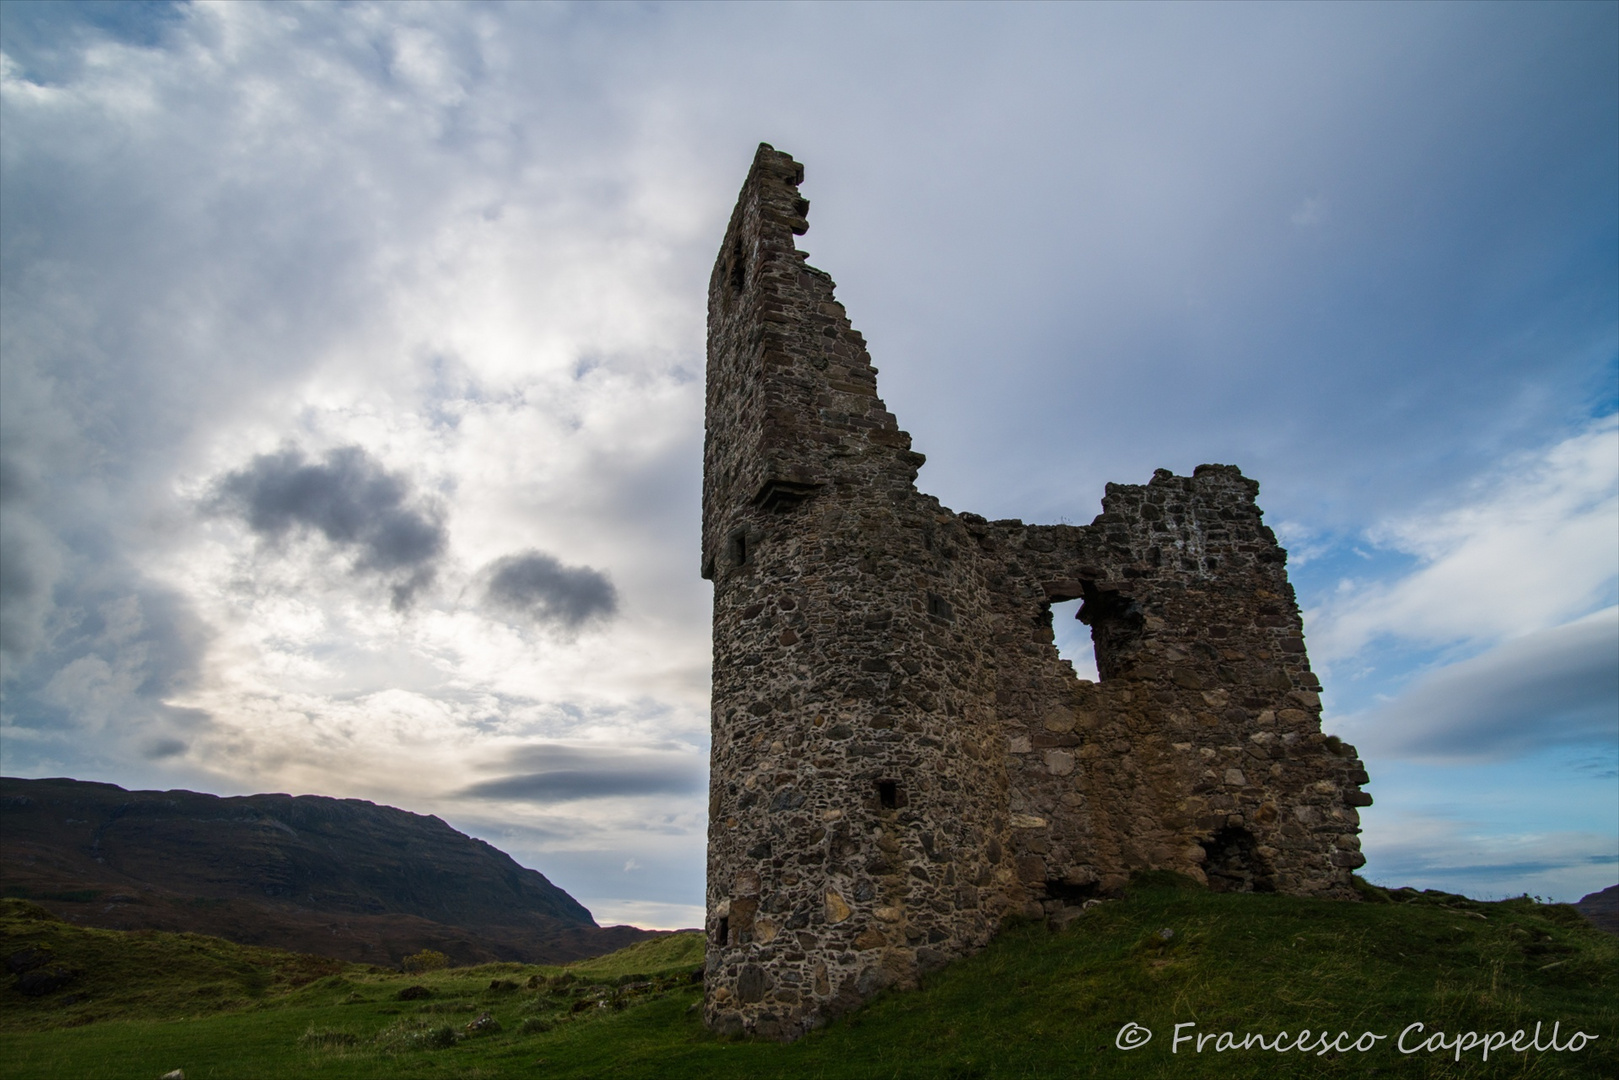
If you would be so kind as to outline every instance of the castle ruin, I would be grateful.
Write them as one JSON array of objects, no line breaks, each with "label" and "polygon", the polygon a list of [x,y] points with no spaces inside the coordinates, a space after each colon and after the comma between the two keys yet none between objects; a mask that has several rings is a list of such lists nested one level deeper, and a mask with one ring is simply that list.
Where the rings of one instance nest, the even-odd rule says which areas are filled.
[{"label": "castle ruin", "polygon": [[[923,460],[876,393],[876,369],[825,275],[793,243],[807,228],[801,165],[766,144],[758,149],[724,239],[709,285],[702,573],[715,585],[705,1019],[714,1030],[788,1040],[887,987],[914,986],[918,976],[985,945],[1007,914],[1050,918],[1087,898],[1118,891],[1133,870],[1170,869],[1220,889],[1351,899],[1365,774],[1353,748],[1320,732],[1320,700],[1282,550],[1254,502],[1259,485],[1228,465],[1202,465],[1188,478],[1159,469],[1145,485],[1107,484],[1102,513],[1089,525],[1031,525],[952,511],[914,487]],[[1076,599],[1092,634],[1100,681],[1081,681],[1053,645],[1051,604]]]}]

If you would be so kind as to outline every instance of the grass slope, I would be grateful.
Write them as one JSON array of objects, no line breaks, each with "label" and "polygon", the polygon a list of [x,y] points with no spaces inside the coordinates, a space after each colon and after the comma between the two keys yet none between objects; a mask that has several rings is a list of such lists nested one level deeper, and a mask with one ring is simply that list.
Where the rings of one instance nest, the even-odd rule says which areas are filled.
[{"label": "grass slope", "polygon": [[[720,1040],[704,1031],[697,1016],[702,941],[696,934],[665,937],[563,968],[494,964],[414,975],[282,954],[184,935],[91,932],[37,917],[11,900],[0,923],[0,953],[45,947],[85,973],[53,995],[27,999],[8,985],[0,995],[0,1075],[19,1078],[155,1078],[182,1067],[188,1080],[277,1077],[608,1077],[869,1078],[1406,1076],[1417,1077],[1605,1077],[1619,1073],[1619,939],[1592,929],[1570,907],[1520,900],[1486,904],[1444,894],[1368,891],[1363,904],[1210,893],[1158,875],[1137,881],[1125,899],[1096,906],[1059,934],[1037,925],[1010,926],[990,948],[935,975],[920,992],[894,994],[789,1046]],[[1418,1021],[1431,1033],[1533,1031],[1538,1020],[1544,1046],[1556,1021],[1562,1046],[1575,1029],[1600,1037],[1578,1050],[1480,1050],[1401,1053],[1393,1046],[1403,1027]],[[1388,1035],[1367,1052],[1290,1053],[1171,1046],[1177,1022],[1183,1034],[1260,1033],[1269,1044],[1285,1028],[1293,1045],[1301,1029]],[[1126,1052],[1114,1043],[1121,1026],[1134,1022],[1154,1031],[1150,1043]]]}]

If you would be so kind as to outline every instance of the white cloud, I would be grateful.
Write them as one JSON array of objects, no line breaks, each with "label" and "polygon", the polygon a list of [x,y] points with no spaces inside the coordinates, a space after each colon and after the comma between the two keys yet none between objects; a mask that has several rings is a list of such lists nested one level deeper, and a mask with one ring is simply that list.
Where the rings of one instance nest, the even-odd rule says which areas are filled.
[{"label": "white cloud", "polygon": [[1614,838],[1592,830],[1590,810],[1559,796],[1575,790],[1612,803],[1612,783],[1559,760],[1558,753],[1606,752],[1619,742],[1619,607],[1612,606],[1619,560],[1619,418],[1609,414],[1538,453],[1517,455],[1438,509],[1394,519],[1365,533],[1371,552],[1352,549],[1372,574],[1392,550],[1413,562],[1383,577],[1347,581],[1307,615],[1311,652],[1329,690],[1355,681],[1385,688],[1371,705],[1329,723],[1358,746],[1379,799],[1362,819],[1370,880],[1488,896],[1530,893],[1571,900],[1612,883]]},{"label": "white cloud", "polygon": [[1316,609],[1307,612],[1312,656],[1328,665],[1349,658],[1381,637],[1428,645],[1490,644],[1562,624],[1611,599],[1619,567],[1619,415],[1612,413],[1543,452],[1517,457],[1475,484],[1454,505],[1386,522],[1367,533],[1370,543],[1417,557],[1418,568],[1390,582],[1348,580]]},{"label": "white cloud", "polygon": [[1301,227],[1309,227],[1321,224],[1327,208],[1326,200],[1318,195],[1304,198],[1290,216],[1289,220],[1293,225]]}]

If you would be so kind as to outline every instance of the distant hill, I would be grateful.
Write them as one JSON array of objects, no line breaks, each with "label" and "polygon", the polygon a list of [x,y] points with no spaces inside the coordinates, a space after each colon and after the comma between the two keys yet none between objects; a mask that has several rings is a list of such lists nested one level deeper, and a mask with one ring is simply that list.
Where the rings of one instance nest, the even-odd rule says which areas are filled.
[{"label": "distant hill", "polygon": [[1573,905],[1596,926],[1611,933],[1619,934],[1619,883],[1601,891],[1589,894]]},{"label": "distant hill", "polygon": [[500,960],[555,964],[605,953],[654,935],[634,927],[599,927],[585,908],[538,872],[520,866],[502,851],[452,829],[440,819],[358,800],[272,794],[227,798],[187,791],[128,791],[115,785],[64,779],[31,780],[0,777],[0,892],[31,900],[78,925],[111,929],[147,929],[204,933],[245,944],[313,953],[359,962],[390,964],[424,948],[437,949],[460,965]]}]

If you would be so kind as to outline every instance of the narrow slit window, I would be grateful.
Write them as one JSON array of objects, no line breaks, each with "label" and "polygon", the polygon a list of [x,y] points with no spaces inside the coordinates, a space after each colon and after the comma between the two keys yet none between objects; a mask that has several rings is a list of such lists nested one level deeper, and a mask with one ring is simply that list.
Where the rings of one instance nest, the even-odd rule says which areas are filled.
[{"label": "narrow slit window", "polygon": [[717,921],[715,932],[714,944],[720,947],[724,947],[728,945],[729,933],[729,921],[728,917],[720,917]]},{"label": "narrow slit window", "polygon": [[750,553],[746,532],[740,530],[730,536],[730,552],[733,564],[737,566],[747,565]]},{"label": "narrow slit window", "polygon": [[877,785],[879,804],[884,809],[896,809],[899,805],[899,786],[896,780],[878,780]]}]

